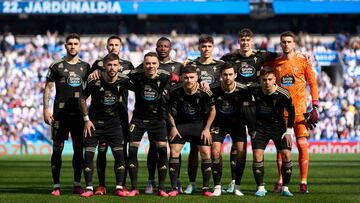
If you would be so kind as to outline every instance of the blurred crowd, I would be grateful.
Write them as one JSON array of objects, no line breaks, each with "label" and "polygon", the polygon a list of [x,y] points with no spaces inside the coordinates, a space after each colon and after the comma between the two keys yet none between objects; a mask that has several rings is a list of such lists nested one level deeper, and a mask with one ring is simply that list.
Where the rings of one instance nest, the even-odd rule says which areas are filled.
[{"label": "blurred crowd", "polygon": [[[42,94],[48,67],[53,61],[65,55],[63,36],[58,36],[57,32],[48,32],[44,35],[30,36],[15,36],[8,31],[0,39],[0,125],[0,143],[35,141],[49,141],[49,127],[44,124],[42,114]],[[332,51],[338,53],[344,68],[342,85],[335,85],[328,75],[322,71],[314,56],[313,64],[318,74],[318,79],[321,119],[317,127],[311,133],[311,140],[360,140],[360,40],[359,36],[351,37],[346,33],[341,33],[335,36],[314,36],[299,32],[299,51],[306,52],[313,54]],[[155,43],[160,35],[140,36],[133,34],[121,36],[123,40],[121,58],[131,60],[135,66],[140,63],[144,52],[155,49]],[[178,36],[174,30],[168,37],[172,40],[171,58],[181,62],[188,58],[194,58],[198,56],[197,45],[198,35]],[[82,42],[80,57],[91,64],[99,57],[104,56],[107,52],[105,48],[107,36],[87,36],[82,38]],[[224,35],[215,37],[214,59],[219,58],[226,53],[235,51],[238,47],[236,36]],[[278,37],[260,36],[255,38],[255,49],[267,49],[273,51],[280,51]]]}]

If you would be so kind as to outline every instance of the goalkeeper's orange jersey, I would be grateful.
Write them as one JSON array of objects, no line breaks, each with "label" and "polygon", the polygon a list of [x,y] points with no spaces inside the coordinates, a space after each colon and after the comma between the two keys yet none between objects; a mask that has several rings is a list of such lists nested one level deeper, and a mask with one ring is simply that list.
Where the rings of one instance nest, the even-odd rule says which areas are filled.
[{"label": "goalkeeper's orange jersey", "polygon": [[290,59],[288,59],[283,56],[277,59],[273,62],[273,66],[275,70],[277,80],[277,84],[282,87],[287,89],[290,92],[295,109],[295,115],[303,115],[304,112],[305,114],[307,109],[306,102],[306,94],[307,96],[306,85],[308,84],[310,88],[310,92],[312,100],[318,100],[318,91],[315,73],[310,63],[301,55],[296,55]]}]

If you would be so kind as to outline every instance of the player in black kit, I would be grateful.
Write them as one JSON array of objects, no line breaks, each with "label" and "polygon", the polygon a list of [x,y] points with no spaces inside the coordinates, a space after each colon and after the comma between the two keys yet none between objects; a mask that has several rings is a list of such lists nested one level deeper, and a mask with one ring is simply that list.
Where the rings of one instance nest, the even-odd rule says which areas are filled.
[{"label": "player in black kit", "polygon": [[[206,35],[201,35],[199,38],[199,43],[198,48],[200,52],[200,56],[194,60],[186,62],[187,64],[196,67],[197,73],[199,77],[199,81],[204,82],[209,85],[220,80],[220,66],[224,63],[218,60],[214,60],[212,54],[214,46],[214,40],[212,36]],[[192,194],[195,190],[195,183],[197,174],[198,164],[198,149],[196,145],[191,145],[191,148],[188,161],[188,172],[189,180],[190,184],[189,184],[184,192],[186,194]]]},{"label": "player in black kit", "polygon": [[[97,161],[97,170],[99,182],[99,186],[96,189],[95,195],[106,195],[105,179],[106,159],[106,155],[108,147],[108,144],[104,138],[103,138],[99,140],[99,143]],[[126,163],[128,162],[127,150],[129,122],[127,104],[128,106],[128,91],[123,91],[123,97],[122,104],[119,109],[119,113],[121,121],[124,138],[124,150],[123,150]],[[110,53],[114,53],[119,56],[122,43],[121,38],[115,35],[111,35],[107,40],[106,50]],[[103,58],[98,58],[93,64],[91,68],[93,72],[90,76],[91,78],[98,79],[100,76],[100,72],[105,70]],[[128,74],[131,70],[135,70],[133,64],[129,61],[120,58],[120,65],[119,72],[123,74]],[[124,190],[126,190],[125,184],[126,182],[127,166],[125,170],[125,175],[123,181]]]},{"label": "player in black kit", "polygon": [[201,168],[203,176],[203,196],[211,196],[211,192],[209,190],[209,182],[211,175],[211,148],[212,140],[210,132],[210,127],[215,117],[216,113],[214,102],[211,91],[203,92],[199,87],[197,71],[195,67],[188,65],[183,69],[182,78],[184,82],[173,87],[170,92],[168,105],[170,110],[169,119],[171,129],[169,135],[169,141],[171,152],[169,163],[169,171],[171,179],[172,190],[169,194],[169,196],[176,196],[178,192],[176,181],[179,169],[179,158],[182,148],[186,141],[198,147],[202,158],[201,164]]},{"label": "player in black kit", "polygon": [[[220,196],[222,192],[221,183],[222,170],[221,159],[221,146],[226,135],[230,133],[234,147],[235,145],[237,150],[236,163],[236,180],[234,194],[238,196],[243,196],[243,194],[240,190],[240,183],[245,166],[245,158],[246,154],[243,149],[246,148],[247,138],[245,133],[244,135],[246,121],[253,119],[251,113],[244,111],[248,108],[242,108],[250,104],[247,101],[251,95],[248,91],[246,85],[236,82],[237,73],[235,71],[235,64],[231,62],[227,62],[220,67],[220,71],[222,80],[221,82],[214,83],[210,86],[215,100],[216,112],[216,117],[211,129],[213,140],[212,148],[213,170],[214,187],[213,196]],[[254,132],[254,126],[249,126],[250,132]]]},{"label": "player in black kit", "polygon": [[[44,121],[52,127],[53,150],[51,158],[51,167],[54,186],[51,194],[55,196],[60,196],[61,192],[60,187],[60,173],[62,161],[61,158],[65,140],[67,140],[70,132],[74,151],[72,163],[74,171],[74,176],[73,193],[82,194],[83,190],[80,183],[83,165],[83,139],[82,135],[83,121],[78,104],[78,100],[81,94],[84,82],[87,79],[90,68],[89,64],[79,59],[78,54],[80,47],[80,37],[76,34],[70,34],[66,37],[65,46],[67,54],[65,58],[57,61],[50,65],[48,74],[46,78],[43,101],[43,111]],[[56,94],[52,114],[49,110],[49,102],[54,82],[56,89]]]},{"label": "player in black kit", "polygon": [[129,76],[135,87],[135,107],[132,120],[130,123],[130,133],[129,140],[130,144],[129,151],[129,176],[130,174],[132,188],[128,195],[129,196],[135,196],[139,194],[139,191],[137,187],[138,163],[137,152],[138,154],[138,147],[142,138],[143,134],[147,131],[149,138],[155,140],[158,157],[157,161],[158,171],[159,187],[158,194],[161,196],[168,196],[165,190],[165,182],[167,170],[167,132],[165,119],[166,115],[165,96],[170,85],[171,76],[167,71],[159,70],[159,60],[157,54],[153,52],[145,54],[143,63],[144,69],[136,70],[129,74]]},{"label": "player in black kit", "polygon": [[[123,108],[122,104],[124,97],[124,91],[126,91],[132,87],[130,80],[127,76],[119,73],[120,66],[118,54],[110,53],[102,59],[106,70],[101,72],[100,78],[94,80],[90,78],[82,95],[79,102],[85,124],[84,127],[85,163],[84,172],[86,184],[86,191],[80,196],[85,197],[93,196],[93,184],[92,177],[94,168],[93,165],[93,160],[97,145],[100,139],[104,139],[111,147],[115,161],[114,166],[114,170],[116,178],[116,190],[115,194],[119,196],[126,196],[126,192],[123,191],[123,181],[125,174],[124,143],[124,137],[120,117],[128,115],[119,115],[119,108]],[[86,103],[86,99],[90,96],[92,97],[88,114]]]},{"label": "player in black kit", "polygon": [[[264,151],[270,139],[272,139],[277,149],[281,153],[283,162],[282,167],[283,185],[281,195],[284,196],[293,196],[289,190],[288,185],[290,181],[292,170],[292,164],[290,156],[292,140],[294,119],[295,119],[295,112],[290,93],[285,89],[276,85],[276,79],[274,69],[269,67],[266,67],[260,71],[261,87],[256,87],[251,90],[253,95],[255,96],[256,106],[256,132],[252,137],[253,159],[253,172],[257,186],[257,191],[254,195],[261,197],[266,195],[264,180]],[[285,122],[284,113],[285,109],[288,113],[288,118]]]},{"label": "player in black kit", "polygon": [[[278,57],[278,53],[269,52],[265,50],[253,50],[253,42],[254,33],[249,29],[245,28],[239,32],[238,37],[238,41],[240,45],[240,49],[233,53],[225,54],[220,60],[232,62],[236,64],[236,68],[237,76],[236,81],[248,85],[255,84],[259,84],[259,78],[260,72],[265,62],[273,60]],[[227,192],[231,193],[234,191],[235,181],[236,156],[237,152],[233,145],[230,156],[230,162],[231,168],[232,180],[227,189]],[[250,106],[247,108],[255,114],[255,107],[253,101],[249,100]],[[246,128],[242,128],[245,130],[239,133],[246,135]],[[244,153],[246,154],[246,148],[243,148]],[[246,156],[245,157],[244,163],[246,161]]]},{"label": "player in black kit", "polygon": [[[180,76],[180,71],[183,67],[182,63],[171,60],[170,56],[171,46],[171,42],[167,37],[162,37],[157,40],[156,46],[156,52],[159,58],[160,66],[159,64],[159,69],[167,71],[171,74],[171,85],[176,84],[180,82],[179,74]],[[149,140],[150,145],[149,150],[147,156],[147,165],[149,177],[148,178],[148,183],[144,193],[148,194],[152,194],[156,187],[156,183],[155,178],[157,154],[156,145],[154,140]],[[181,184],[178,176],[178,187],[180,192],[182,192]],[[141,64],[135,69],[143,69],[143,64]]]}]

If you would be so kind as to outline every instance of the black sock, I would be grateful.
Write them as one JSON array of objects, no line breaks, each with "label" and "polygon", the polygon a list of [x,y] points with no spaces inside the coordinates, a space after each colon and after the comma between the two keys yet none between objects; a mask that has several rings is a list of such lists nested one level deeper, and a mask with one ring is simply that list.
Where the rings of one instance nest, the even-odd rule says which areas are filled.
[{"label": "black sock", "polygon": [[241,156],[241,158],[237,158],[236,164],[236,168],[235,173],[236,171],[235,181],[235,185],[240,185],[243,174],[245,167],[246,161],[246,157],[242,158]]},{"label": "black sock", "polygon": [[105,174],[107,162],[106,157],[106,155],[108,147],[106,143],[100,143],[98,148],[97,163],[97,171],[99,183],[100,186],[105,186]]},{"label": "black sock", "polygon": [[158,189],[161,190],[165,190],[165,183],[168,167],[167,149],[166,145],[165,147],[159,147],[157,148],[158,158],[158,164],[157,162],[158,168],[158,177],[159,185]]},{"label": "black sock", "polygon": [[148,180],[155,180],[155,175],[157,164],[158,156],[156,144],[154,141],[150,141],[149,152],[148,150],[147,161],[148,176]]},{"label": "black sock", "polygon": [[263,160],[262,162],[257,162],[253,161],[253,168],[252,166],[254,176],[257,186],[263,186],[264,184],[263,177],[264,179],[264,164]]},{"label": "black sock", "polygon": [[212,173],[213,177],[214,185],[220,185],[221,183],[221,162],[220,164],[221,160],[219,159],[213,159],[212,168]]},{"label": "black sock", "polygon": [[203,177],[203,189],[207,189],[209,188],[209,184],[211,176],[211,167],[212,163],[211,159],[202,159],[201,166],[202,173]]},{"label": "black sock", "polygon": [[283,186],[287,186],[289,185],[292,173],[292,162],[290,161],[288,162],[282,161],[282,166],[281,171],[283,179]]},{"label": "black sock", "polygon": [[179,168],[177,176],[177,179],[180,180],[180,173],[182,158],[181,153],[179,156]]},{"label": "black sock", "polygon": [[197,146],[193,147],[192,145],[191,148],[188,160],[188,171],[189,181],[191,182],[195,182],[196,180],[198,165],[198,151]]},{"label": "black sock", "polygon": [[180,172],[178,172],[180,169],[180,163],[179,165],[180,160],[179,157],[171,157],[169,161],[169,176],[170,174],[171,185],[172,189],[176,189],[177,185],[177,174]]},{"label": "black sock", "polygon": [[53,150],[51,158],[51,165],[52,173],[53,183],[56,184],[60,184],[60,174],[62,163],[62,155],[63,147],[53,145]]},{"label": "black sock", "polygon": [[86,185],[87,186],[93,186],[93,181],[92,179],[94,166],[93,165],[93,159],[95,154],[96,148],[94,147],[85,147],[85,159],[84,174]]},{"label": "black sock", "polygon": [[129,165],[128,169],[129,171],[129,175],[131,179],[131,183],[132,189],[133,190],[137,189],[137,185],[138,167],[138,157],[137,159],[138,147],[136,146],[131,146],[130,144],[129,151]]},{"label": "black sock", "polygon": [[124,177],[123,179],[122,186],[126,186],[126,182],[128,171],[128,165],[129,161],[128,152],[128,144],[126,135],[124,133],[124,141],[123,150],[125,165]]},{"label": "black sock", "polygon": [[237,150],[233,147],[231,148],[230,157],[230,162],[231,176],[232,180],[235,180],[236,174],[236,166]]},{"label": "black sock", "polygon": [[73,149],[74,152],[73,157],[72,163],[74,174],[74,180],[75,182],[79,182],[81,181],[81,177],[84,164],[83,151],[83,146],[77,147],[75,146]]},{"label": "black sock", "polygon": [[122,185],[125,173],[125,164],[124,155],[122,147],[120,148],[114,148],[113,150],[113,154],[115,161],[114,166],[114,170],[116,178],[116,185]]}]

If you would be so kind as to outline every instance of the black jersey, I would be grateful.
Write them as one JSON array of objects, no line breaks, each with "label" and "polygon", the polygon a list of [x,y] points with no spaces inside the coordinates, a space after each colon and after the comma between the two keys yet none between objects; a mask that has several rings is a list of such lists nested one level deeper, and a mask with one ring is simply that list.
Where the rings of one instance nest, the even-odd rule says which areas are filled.
[{"label": "black jersey", "polygon": [[225,55],[221,57],[221,60],[226,61],[232,62],[236,64],[237,74],[236,82],[240,82],[245,84],[254,83],[259,83],[260,71],[265,62],[270,61],[275,59],[278,55],[277,53],[271,52],[264,50],[255,50],[251,55],[247,57],[241,55],[238,51],[234,53],[225,54]]},{"label": "black jersey", "polygon": [[125,75],[119,74],[117,79],[115,82],[111,83],[106,82],[102,76],[99,79],[93,80],[89,78],[89,80],[83,93],[84,97],[86,98],[91,95],[91,102],[89,110],[89,117],[93,120],[99,120],[104,121],[109,120],[115,118],[119,118],[119,109],[122,108],[122,103],[125,98],[123,93],[129,89],[133,89],[133,85],[131,83],[129,78]]},{"label": "black jersey", "polygon": [[[126,60],[120,59],[120,61],[119,61],[121,66],[120,71],[120,73],[124,74],[128,74],[131,70],[134,70],[134,66],[133,65],[131,62]],[[91,72],[95,71],[96,70],[105,70],[105,68],[103,66],[103,58],[98,58],[93,64],[91,68]]]},{"label": "black jersey", "polygon": [[242,123],[246,124],[244,120],[245,118],[241,109],[241,106],[248,105],[247,98],[251,96],[245,85],[237,82],[235,83],[236,87],[232,92],[225,92],[220,82],[216,82],[210,86],[215,101],[216,111],[216,116],[213,125],[220,126],[229,126],[238,125]]},{"label": "black jersey", "polygon": [[196,66],[199,77],[199,80],[204,81],[206,81],[209,85],[215,82],[220,81],[220,67],[218,67],[224,63],[223,61],[215,60],[208,64],[204,64],[200,62],[200,58],[199,57],[194,60],[189,62],[188,65]]},{"label": "black jersey", "polygon": [[169,99],[168,103],[168,107],[171,113],[174,118],[176,124],[186,123],[198,121],[204,121],[208,112],[209,108],[214,105],[214,98],[211,91],[205,92],[199,89],[199,84],[197,90],[194,94],[190,95],[186,93],[184,89],[183,84],[177,84],[171,88],[168,99]]},{"label": "black jersey", "polygon": [[84,84],[87,79],[90,69],[90,65],[87,63],[79,59],[76,64],[71,64],[63,59],[56,61],[50,65],[48,73],[46,79],[47,82],[55,82],[56,89],[56,93],[54,103],[54,114],[63,113],[71,115],[81,114],[79,107],[78,100],[81,94]]},{"label": "black jersey", "polygon": [[147,120],[166,119],[166,115],[165,96],[167,93],[170,83],[171,76],[170,76],[169,72],[162,70],[158,69],[157,74],[154,78],[150,78],[146,77],[144,68],[139,70],[134,70],[128,75],[133,83],[135,90],[135,108],[133,113],[133,117],[140,119]]},{"label": "black jersey", "polygon": [[[264,94],[260,86],[252,87],[252,92],[255,98],[256,106],[256,126],[264,129],[268,129],[270,134],[273,129],[279,129],[292,128],[294,123],[295,115],[294,108],[290,94],[287,90],[283,88],[278,86],[275,92],[269,95]],[[285,108],[288,112],[288,120],[289,121],[285,122],[284,114]]]}]

